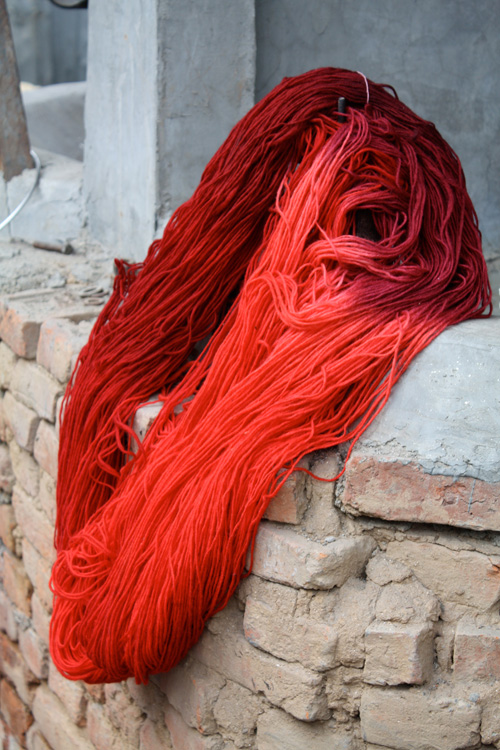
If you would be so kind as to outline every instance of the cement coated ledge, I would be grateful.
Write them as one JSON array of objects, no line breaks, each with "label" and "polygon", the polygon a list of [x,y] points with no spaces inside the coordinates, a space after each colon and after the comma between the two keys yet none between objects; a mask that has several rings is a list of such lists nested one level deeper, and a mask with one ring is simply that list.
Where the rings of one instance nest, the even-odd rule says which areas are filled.
[{"label": "cement coated ledge", "polygon": [[500,530],[500,319],[471,321],[449,328],[418,356],[394,388],[386,407],[357,444],[346,469],[343,505],[347,511],[386,519],[435,523],[479,529]]}]

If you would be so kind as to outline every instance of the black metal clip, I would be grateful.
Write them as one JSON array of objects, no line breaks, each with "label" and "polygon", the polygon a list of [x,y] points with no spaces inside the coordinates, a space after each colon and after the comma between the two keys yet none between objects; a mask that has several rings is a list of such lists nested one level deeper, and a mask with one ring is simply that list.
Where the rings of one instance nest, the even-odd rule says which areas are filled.
[{"label": "black metal clip", "polygon": [[343,123],[347,120],[346,114],[347,102],[346,98],[342,96],[338,98],[338,114],[337,118],[339,123]]}]

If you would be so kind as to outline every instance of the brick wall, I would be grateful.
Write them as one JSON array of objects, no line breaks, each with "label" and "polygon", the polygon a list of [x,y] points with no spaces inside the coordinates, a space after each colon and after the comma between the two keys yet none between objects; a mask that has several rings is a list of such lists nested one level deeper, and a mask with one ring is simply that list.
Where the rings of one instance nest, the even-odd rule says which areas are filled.
[{"label": "brick wall", "polygon": [[[47,648],[51,601],[49,587],[57,473],[58,407],[75,358],[87,337],[97,310],[66,292],[51,295],[30,293],[3,298],[0,309],[0,532],[1,546],[0,631],[0,744],[3,750],[93,750],[229,750],[234,747],[264,750],[440,750],[500,748],[500,591],[498,418],[500,339],[497,322],[467,324],[447,333],[421,355],[398,386],[385,411],[357,447],[344,478],[332,485],[299,473],[288,481],[270,506],[258,534],[253,573],[243,582],[227,608],[209,622],[204,635],[186,659],[170,673],[154,676],[146,687],[127,682],[102,687],[67,681],[53,668]],[[334,477],[343,459],[343,450],[306,456],[305,463],[317,476]],[[150,405],[137,415],[137,431],[144,434],[155,413]],[[473,347],[470,361],[464,353]]]}]

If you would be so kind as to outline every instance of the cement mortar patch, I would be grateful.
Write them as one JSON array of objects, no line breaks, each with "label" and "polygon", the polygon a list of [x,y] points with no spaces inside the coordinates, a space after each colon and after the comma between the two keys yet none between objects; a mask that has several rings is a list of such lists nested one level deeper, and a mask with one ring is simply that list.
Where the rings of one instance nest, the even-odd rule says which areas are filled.
[{"label": "cement mortar patch", "polygon": [[418,355],[393,389],[386,406],[354,448],[352,457],[383,457],[385,461],[413,462],[428,473],[456,477],[466,476],[492,483],[500,481],[500,352],[500,318],[485,320],[472,320],[447,329]]}]

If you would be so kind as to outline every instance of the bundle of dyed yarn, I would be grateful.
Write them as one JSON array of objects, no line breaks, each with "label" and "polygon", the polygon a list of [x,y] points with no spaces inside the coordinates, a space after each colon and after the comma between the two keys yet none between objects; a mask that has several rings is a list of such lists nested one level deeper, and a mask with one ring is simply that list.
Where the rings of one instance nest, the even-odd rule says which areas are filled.
[{"label": "bundle of dyed yarn", "polygon": [[[173,214],[161,239],[153,243],[143,264],[119,263],[114,290],[80,356],[65,396],[60,450],[56,539],[58,556],[53,571],[54,610],[51,625],[51,651],[54,662],[66,677],[94,682],[116,682],[133,675],[139,683],[174,666],[200,637],[207,619],[224,607],[240,580],[262,516],[268,504],[305,453],[356,440],[382,408],[393,385],[417,353],[449,325],[488,313],[491,296],[476,218],[457,157],[432,124],[419,118],[384,86],[373,83],[357,72],[326,68],[283,81],[236,125],[207,167],[193,196]],[[156,391],[164,406],[137,452],[132,451],[134,413]],[[210,334],[210,342],[200,356],[193,356],[194,346]],[[338,116],[338,97],[348,100],[345,116]]]}]

